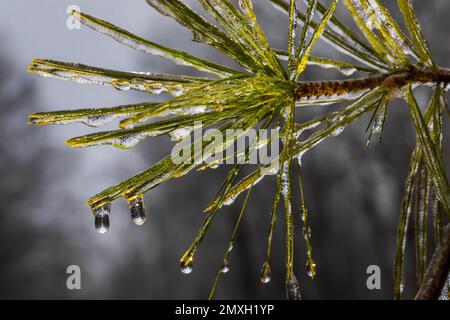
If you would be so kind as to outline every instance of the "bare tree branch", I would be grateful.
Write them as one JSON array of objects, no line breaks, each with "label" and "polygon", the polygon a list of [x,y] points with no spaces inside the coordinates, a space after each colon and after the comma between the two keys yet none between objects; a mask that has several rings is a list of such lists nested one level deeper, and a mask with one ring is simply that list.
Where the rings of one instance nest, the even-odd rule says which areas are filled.
[{"label": "bare tree branch", "polygon": [[426,272],[421,286],[415,297],[415,300],[436,300],[438,299],[445,284],[450,270],[450,223],[443,230],[443,236],[441,242],[436,249],[431,260],[428,268]]}]

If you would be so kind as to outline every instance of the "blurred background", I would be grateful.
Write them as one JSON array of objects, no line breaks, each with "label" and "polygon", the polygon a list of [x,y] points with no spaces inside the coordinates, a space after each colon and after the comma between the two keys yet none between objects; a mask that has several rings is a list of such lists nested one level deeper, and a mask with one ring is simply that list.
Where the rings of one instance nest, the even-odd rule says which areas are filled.
[{"label": "blurred background", "polygon": [[[94,230],[92,213],[85,203],[89,197],[145,169],[170,152],[172,145],[168,136],[149,140],[128,151],[106,147],[70,149],[63,143],[69,138],[93,131],[81,125],[37,127],[27,125],[27,114],[40,111],[119,105],[167,98],[86,85],[37,77],[27,74],[27,65],[35,58],[47,58],[120,70],[194,74],[191,69],[176,66],[162,59],[141,54],[85,27],[71,31],[66,26],[68,6],[76,5],[86,12],[165,45],[185,50],[220,63],[231,64],[224,56],[205,46],[191,43],[191,34],[168,18],[160,16],[142,0],[123,1],[115,0],[42,0],[36,1],[16,0],[0,11],[0,206],[0,299],[202,299],[207,297],[231,233],[242,199],[221,211],[196,256],[194,271],[189,276],[180,273],[178,261],[193,239],[203,219],[202,212],[225,177],[228,168],[191,174],[182,179],[171,181],[146,195],[147,223],[141,228],[132,224],[125,201],[113,203],[110,232],[102,237]],[[311,216],[313,252],[318,268],[317,280],[311,280],[306,276],[304,243],[299,218],[296,225],[296,271],[305,299],[391,299],[393,295],[393,264],[396,240],[395,236],[403,187],[414,142],[414,131],[404,103],[397,101],[390,105],[383,144],[374,143],[365,151],[367,118],[360,120],[338,137],[321,144],[303,158],[303,170],[306,198]],[[272,259],[272,282],[263,286],[259,280],[264,254],[275,181],[270,177],[253,190],[231,259],[231,269],[219,283],[217,297],[225,299],[284,299],[284,230],[282,214],[276,228]],[[449,18],[450,1],[414,1],[424,33],[429,40],[436,62],[443,66],[450,66]],[[274,47],[286,48],[287,18],[266,0],[254,1],[258,17]],[[66,286],[66,267],[74,264],[81,267],[83,289],[70,291]],[[412,298],[416,291],[413,246],[408,247],[406,297]],[[366,268],[374,264],[380,266],[382,274],[381,290],[368,291]],[[337,72],[309,67],[302,80],[333,79],[342,78]],[[314,55],[345,60],[343,56],[322,42],[315,47]],[[430,95],[429,89],[417,90],[418,101],[425,105]],[[341,2],[337,15],[353,26]],[[304,112],[310,116],[326,112],[326,106]],[[399,13],[392,1],[383,1],[388,4],[399,22]],[[201,11],[197,2],[189,0],[189,4]]]}]

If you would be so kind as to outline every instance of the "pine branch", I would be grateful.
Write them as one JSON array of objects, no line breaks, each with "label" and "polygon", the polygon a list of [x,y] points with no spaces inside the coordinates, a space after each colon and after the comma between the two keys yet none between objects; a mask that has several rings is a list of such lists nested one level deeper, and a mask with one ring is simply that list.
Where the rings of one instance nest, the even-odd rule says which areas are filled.
[{"label": "pine branch", "polygon": [[422,284],[417,293],[414,299],[417,300],[437,300],[439,297],[445,284],[450,268],[450,223],[443,230],[443,236],[441,241],[434,253],[424,277]]},{"label": "pine branch", "polygon": [[[195,151],[180,163],[176,163],[168,156],[144,171],[93,196],[88,202],[93,211],[96,229],[102,234],[108,231],[111,202],[123,197],[129,202],[131,217],[136,225],[145,223],[144,194],[169,180],[182,177],[190,172],[212,167],[211,163],[203,165],[209,159],[208,150],[222,153],[253,128],[275,126],[283,148],[269,166],[261,166],[238,182],[237,177],[248,160],[230,170],[225,181],[206,210],[207,215],[192,244],[180,260],[182,273],[191,273],[195,254],[220,208],[232,204],[241,193],[251,189],[268,175],[277,175],[277,192],[271,214],[267,253],[262,272],[262,283],[270,281],[270,254],[278,201],[284,200],[286,216],[286,279],[288,298],[302,297],[294,269],[294,232],[293,221],[294,209],[291,188],[293,162],[301,165],[302,156],[326,139],[338,136],[351,123],[370,113],[368,145],[373,135],[383,136],[389,102],[395,98],[407,100],[416,131],[417,143],[412,159],[400,216],[395,274],[395,298],[401,298],[404,281],[404,254],[410,214],[414,208],[419,281],[425,279],[416,299],[437,298],[448,273],[450,261],[450,226],[445,227],[445,236],[441,237],[442,225],[441,211],[450,214],[449,184],[443,159],[443,114],[448,107],[443,93],[450,88],[450,69],[440,68],[434,62],[413,9],[411,0],[397,0],[409,35],[404,32],[379,0],[342,0],[365,39],[360,38],[333,15],[339,1],[335,0],[327,8],[317,0],[303,0],[304,7],[296,0],[269,0],[279,9],[288,15],[289,22],[287,51],[271,48],[254,10],[252,0],[240,0],[236,7],[231,0],[198,0],[213,23],[190,8],[181,0],[147,0],[148,4],[163,15],[172,18],[192,32],[194,41],[209,45],[226,55],[242,68],[232,69],[179,50],[167,47],[141,37],[101,19],[76,11],[70,13],[86,26],[138,51],[162,57],[180,65],[191,67],[206,73],[210,77],[198,77],[142,72],[127,72],[45,59],[34,59],[28,70],[40,76],[74,81],[78,83],[110,86],[121,91],[135,90],[151,95],[169,93],[173,98],[163,102],[148,102],[132,105],[35,113],[29,116],[29,123],[35,125],[81,123],[89,126],[98,127],[120,119],[118,130],[99,132],[71,139],[66,143],[71,147],[110,145],[120,148],[130,148],[147,138],[169,134],[176,143],[187,141],[199,121],[204,128],[218,126],[222,136],[230,129],[238,134],[220,141],[211,141],[212,135],[194,138],[185,148]],[[300,81],[308,65],[332,68],[347,76],[360,72],[367,73],[365,77],[334,81]],[[296,122],[295,112],[310,106],[332,104],[349,100],[348,105],[307,122]],[[346,62],[311,56],[312,49],[319,38],[353,60]],[[426,216],[431,213],[438,246],[425,277],[426,257]],[[311,257],[310,229],[300,180],[304,237],[306,241],[309,276],[314,277],[315,265]],[[433,88],[433,97],[423,113],[412,92],[413,87],[430,84]],[[229,270],[229,257],[235,234],[234,232],[212,292],[222,274]],[[227,154],[213,163],[218,166],[229,162]],[[430,194],[434,195],[433,212],[429,212]],[[235,151],[230,157],[238,158],[243,155]],[[262,145],[276,140],[269,138]]]},{"label": "pine branch", "polygon": [[377,88],[382,86],[392,91],[399,89],[409,84],[424,84],[429,83],[438,84],[440,83],[445,84],[450,83],[450,69],[444,68],[438,68],[430,70],[423,70],[418,67],[410,65],[407,69],[401,70],[397,70],[387,73],[381,73],[365,77],[335,81],[299,82],[293,98],[298,102],[307,99],[322,97],[323,98],[334,96],[335,97],[343,96],[344,97],[356,92],[363,92]]}]

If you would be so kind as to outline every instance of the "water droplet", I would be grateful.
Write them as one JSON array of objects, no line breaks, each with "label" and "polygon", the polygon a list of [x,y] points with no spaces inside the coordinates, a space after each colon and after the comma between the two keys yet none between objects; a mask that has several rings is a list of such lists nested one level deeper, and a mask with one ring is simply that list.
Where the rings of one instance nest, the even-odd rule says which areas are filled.
[{"label": "water droplet", "polygon": [[194,31],[193,32],[193,36],[192,41],[195,42],[200,43],[204,43],[206,40],[204,36],[198,32]]},{"label": "water droplet", "polygon": [[220,270],[220,272],[224,274],[228,272],[230,269],[230,265],[228,260],[224,260]]},{"label": "water droplet", "polygon": [[383,106],[382,108],[378,113],[377,111],[376,117],[373,124],[372,131],[373,134],[377,134],[382,132],[385,120],[386,112],[385,114],[386,110]]},{"label": "water droplet", "polygon": [[219,168],[219,162],[215,162],[217,163],[214,163],[210,165],[210,169],[215,169]]},{"label": "water droplet", "polygon": [[111,81],[112,86],[116,89],[120,91],[127,91],[131,89],[131,85],[128,81],[118,80],[114,80],[116,81]]},{"label": "water droplet", "polygon": [[100,127],[105,125],[111,122],[117,118],[119,116],[115,115],[103,115],[99,116],[91,116],[81,119],[75,121],[80,122],[88,126],[95,127]]},{"label": "water droplet", "polygon": [[180,95],[184,94],[185,90],[184,89],[181,85],[178,85],[174,87],[169,90],[169,92],[172,96],[177,97],[182,96]]},{"label": "water droplet", "polygon": [[[305,238],[306,239],[310,239],[312,235],[312,230],[310,226],[303,226],[302,231]],[[301,218],[304,223],[305,216],[304,218],[303,214]]]},{"label": "water droplet", "polygon": [[183,261],[180,263],[181,271],[182,273],[186,274],[190,274],[192,272],[193,268],[193,263],[192,259],[188,259],[187,261]]},{"label": "water droplet", "polygon": [[306,264],[306,271],[308,276],[313,280],[316,274],[316,265],[313,260],[308,260]]},{"label": "water droplet", "polygon": [[165,91],[165,89],[162,85],[158,84],[156,84],[152,85],[152,86],[148,88],[148,90],[151,94],[155,94],[156,95],[160,94]]},{"label": "water droplet", "polygon": [[151,134],[145,133],[135,133],[115,139],[112,139],[109,143],[116,147],[120,148],[127,149],[131,148],[135,146],[140,142],[150,135]]},{"label": "water droplet", "polygon": [[404,285],[403,281],[404,281],[402,278],[401,282],[402,281],[400,284],[399,290],[401,295],[402,293],[403,295],[404,289]]},{"label": "water droplet", "polygon": [[346,76],[350,76],[354,74],[354,73],[358,71],[356,68],[350,67],[342,67],[338,68],[339,71]]},{"label": "water droplet", "polygon": [[287,299],[290,300],[301,300],[301,295],[299,283],[294,273],[291,272],[287,281],[286,286]]},{"label": "water droplet", "polygon": [[139,197],[129,201],[129,206],[130,210],[131,218],[134,223],[139,226],[144,224],[146,220],[146,216],[143,198],[143,196],[139,196]]},{"label": "water droplet", "polygon": [[228,206],[232,206],[230,205],[234,204],[235,201],[237,197],[235,196],[233,196],[231,197],[225,201],[224,200],[223,205]]},{"label": "water droplet", "polygon": [[339,126],[330,134],[334,137],[338,136],[344,131],[345,127],[346,126]]},{"label": "water droplet", "polygon": [[180,142],[189,136],[190,136],[191,132],[191,129],[189,128],[178,128],[171,132],[170,131],[171,140],[175,142]]},{"label": "water droplet", "polygon": [[107,203],[99,208],[94,210],[95,227],[98,233],[103,234],[104,234],[109,231],[110,226],[110,222],[109,217],[111,208],[111,204]]},{"label": "water droplet", "polygon": [[268,261],[267,261],[263,264],[261,272],[261,278],[260,278],[262,283],[265,284],[269,283],[271,279],[271,269],[270,265]]}]

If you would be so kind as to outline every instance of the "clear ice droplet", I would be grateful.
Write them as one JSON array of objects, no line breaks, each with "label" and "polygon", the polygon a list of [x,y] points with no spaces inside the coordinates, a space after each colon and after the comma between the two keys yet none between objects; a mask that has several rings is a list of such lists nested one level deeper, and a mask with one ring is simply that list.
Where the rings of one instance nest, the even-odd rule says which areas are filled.
[{"label": "clear ice droplet", "polygon": [[188,262],[183,261],[180,263],[181,271],[182,273],[186,274],[190,274],[192,272],[193,268],[193,263],[191,259],[190,258]]},{"label": "clear ice droplet", "polygon": [[260,278],[262,283],[265,284],[269,283],[271,279],[271,269],[270,265],[268,261],[267,261],[263,264],[261,272],[261,278]]},{"label": "clear ice droplet", "polygon": [[224,260],[222,265],[220,269],[220,272],[223,274],[228,273],[230,269],[230,265],[228,260]]},{"label": "clear ice droplet", "polygon": [[313,280],[316,274],[316,263],[315,265],[314,261],[310,262],[309,259],[306,264],[306,271],[308,276]]},{"label": "clear ice droplet", "polygon": [[287,281],[286,286],[287,299],[290,300],[301,300],[301,295],[299,283],[294,273],[291,272]]},{"label": "clear ice droplet", "polygon": [[107,203],[94,211],[95,227],[98,233],[103,234],[104,234],[109,231],[110,226],[110,222],[109,217],[111,208],[111,204]]},{"label": "clear ice droplet", "polygon": [[214,169],[212,170],[219,168],[220,164],[219,166],[219,162],[215,162],[217,163],[210,164],[210,169]]},{"label": "clear ice droplet", "polygon": [[127,91],[131,89],[131,84],[127,81],[121,81],[117,80],[119,81],[112,81],[111,83],[114,88],[120,91]]},{"label": "clear ice droplet", "polygon": [[129,201],[129,206],[130,210],[131,218],[134,223],[139,226],[144,224],[146,220],[146,216],[143,198],[143,196],[139,196],[139,197]]},{"label": "clear ice droplet", "polygon": [[223,202],[223,205],[228,206],[229,206],[233,205],[237,197],[238,196],[233,196]]},{"label": "clear ice droplet", "polygon": [[184,88],[180,85],[178,85],[174,87],[169,90],[169,92],[172,96],[177,97],[178,97],[184,94],[185,92]]}]

